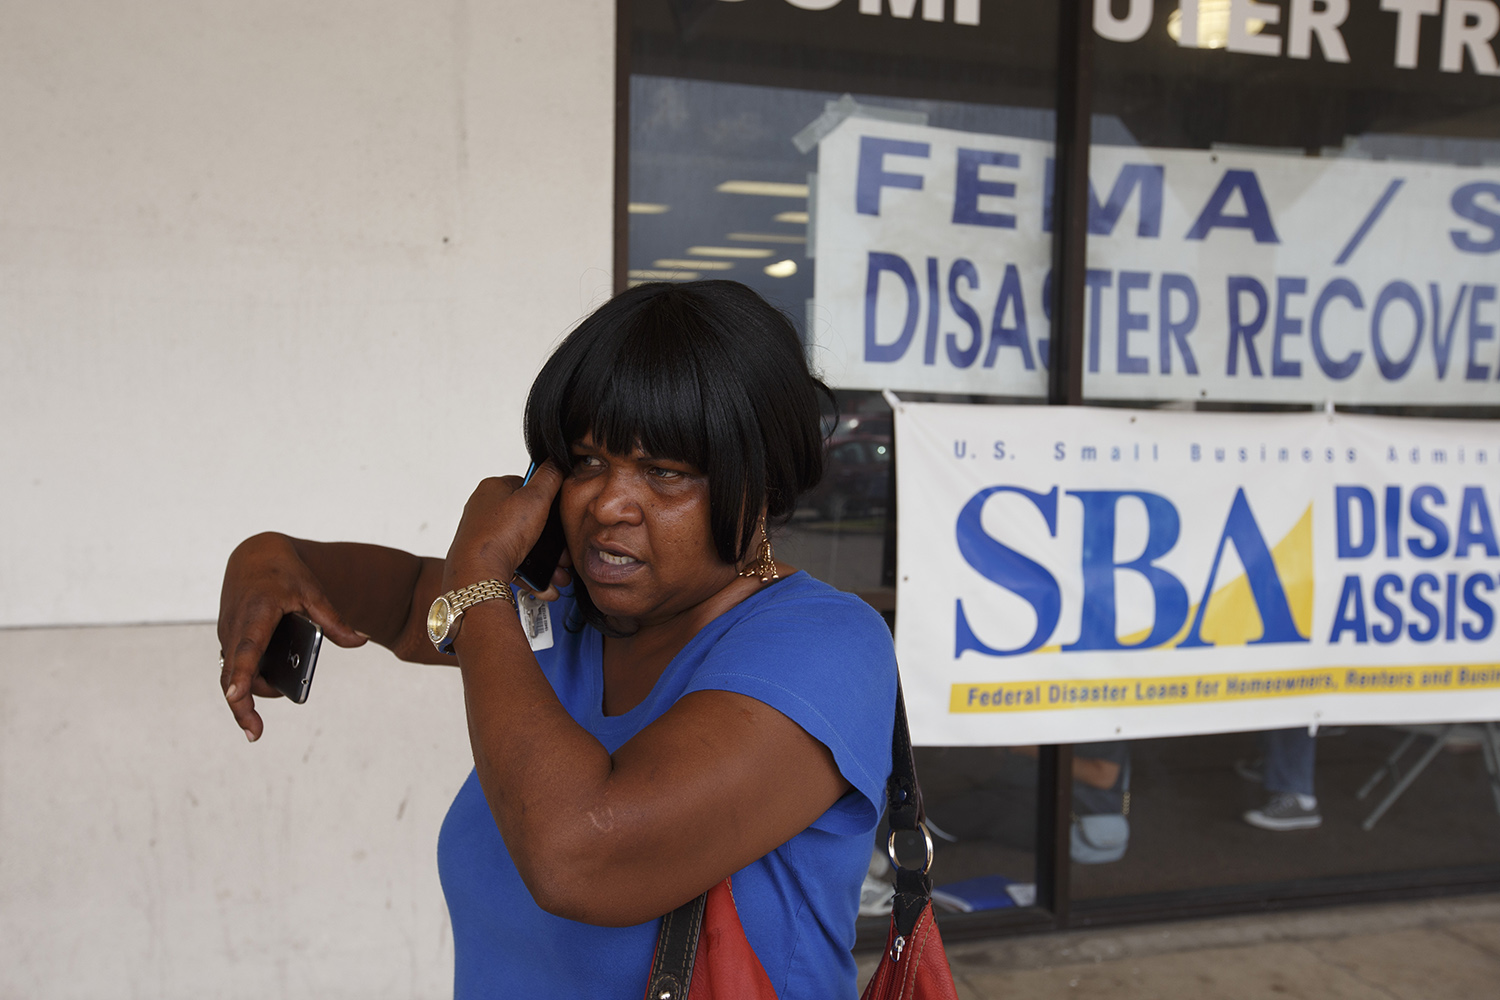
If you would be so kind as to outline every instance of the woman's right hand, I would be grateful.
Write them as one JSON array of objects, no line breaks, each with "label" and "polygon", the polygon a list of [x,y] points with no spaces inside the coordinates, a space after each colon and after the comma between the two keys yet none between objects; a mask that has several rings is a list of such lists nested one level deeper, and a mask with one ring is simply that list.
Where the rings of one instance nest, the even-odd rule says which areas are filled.
[{"label": "woman's right hand", "polygon": [[220,684],[235,720],[252,743],[263,733],[263,721],[255,708],[254,696],[278,697],[279,693],[258,675],[259,661],[284,613],[300,612],[322,627],[325,637],[343,648],[363,645],[369,637],[355,630],[331,603],[321,582],[300,556],[293,538],[269,531],[244,540],[231,554],[225,571],[217,626],[222,660]]}]

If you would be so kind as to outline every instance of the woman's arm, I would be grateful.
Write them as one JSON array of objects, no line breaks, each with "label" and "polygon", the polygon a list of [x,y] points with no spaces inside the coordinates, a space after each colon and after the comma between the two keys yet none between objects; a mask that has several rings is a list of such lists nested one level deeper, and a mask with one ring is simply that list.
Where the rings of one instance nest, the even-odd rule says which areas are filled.
[{"label": "woman's arm", "polygon": [[[690,693],[613,755],[568,715],[535,661],[513,609],[493,600],[466,611],[455,645],[464,679],[471,744],[481,786],[516,867],[539,906],[555,914],[593,924],[631,925],[663,914],[794,837],[827,810],[849,787],[828,749],[786,716],[752,697],[720,690]],[[490,480],[475,493],[448,557],[449,587],[505,574],[539,531],[561,477],[548,466],[525,488]]]},{"label": "woman's arm", "polygon": [[356,543],[320,543],[265,532],[245,540],[232,553],[225,570],[217,632],[225,662],[220,681],[235,719],[252,742],[260,736],[264,725],[254,706],[254,695],[275,696],[274,690],[257,676],[259,660],[283,614],[294,611],[304,614],[323,627],[325,636],[337,645],[355,648],[371,638],[407,661],[452,664],[453,659],[439,655],[425,636],[425,614],[441,583],[443,560],[416,556],[395,549]]},{"label": "woman's arm", "polygon": [[849,787],[828,749],[782,713],[749,696],[723,691],[692,692],[612,755],[567,715],[540,673],[510,609],[490,609],[466,625],[456,645],[464,674],[469,727],[480,784],[517,869],[539,906],[552,913],[591,924],[628,926],[666,913],[796,836],[834,804]]}]

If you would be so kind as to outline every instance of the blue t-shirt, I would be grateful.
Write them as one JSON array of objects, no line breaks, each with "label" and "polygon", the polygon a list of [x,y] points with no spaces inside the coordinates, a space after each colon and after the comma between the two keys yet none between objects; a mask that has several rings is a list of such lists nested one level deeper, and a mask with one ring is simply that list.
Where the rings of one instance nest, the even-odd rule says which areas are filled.
[{"label": "blue t-shirt", "polygon": [[[570,716],[613,753],[690,691],[726,690],[754,697],[792,719],[831,751],[838,769],[853,787],[806,830],[733,876],[734,899],[747,936],[782,1000],[855,997],[856,973],[851,954],[859,891],[884,803],[897,675],[891,636],[881,617],[864,603],[800,572],[765,588],[708,624],[675,656],[642,704],[619,716],[603,716],[602,637],[590,627],[575,633],[557,627],[555,646],[537,653],[538,661]],[[624,928],[596,927],[548,914],[535,904],[508,855],[475,774],[471,772],[444,820],[438,843],[439,871],[455,934],[455,1000],[525,996],[638,1000],[644,992],[660,920]],[[573,604],[566,596],[552,607],[553,624],[561,625]]]}]

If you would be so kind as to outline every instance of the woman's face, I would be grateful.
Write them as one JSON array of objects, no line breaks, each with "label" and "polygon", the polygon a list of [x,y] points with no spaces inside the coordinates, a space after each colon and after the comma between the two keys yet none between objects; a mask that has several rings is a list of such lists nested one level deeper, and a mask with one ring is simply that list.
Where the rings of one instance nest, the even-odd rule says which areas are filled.
[{"label": "woman's face", "polygon": [[649,456],[639,447],[627,456],[606,451],[587,435],[573,445],[573,468],[561,487],[560,510],[575,573],[580,574],[596,607],[608,617],[642,626],[657,625],[693,608],[736,581],[736,567],[719,559],[710,527],[708,480],[701,471],[682,461]]}]

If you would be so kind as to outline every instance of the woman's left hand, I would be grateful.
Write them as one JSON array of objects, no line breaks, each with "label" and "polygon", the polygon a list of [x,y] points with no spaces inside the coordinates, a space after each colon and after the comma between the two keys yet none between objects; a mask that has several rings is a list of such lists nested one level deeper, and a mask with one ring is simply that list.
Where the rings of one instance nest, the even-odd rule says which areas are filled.
[{"label": "woman's left hand", "polygon": [[[509,582],[518,567],[540,536],[564,476],[550,460],[542,464],[524,486],[516,475],[482,480],[467,502],[458,528],[447,554],[442,586],[444,591],[453,590],[484,580],[495,579]],[[550,600],[556,599],[558,586],[566,584],[571,577],[561,564],[553,575],[550,588],[537,596]],[[565,551],[563,563],[569,562]]]}]

